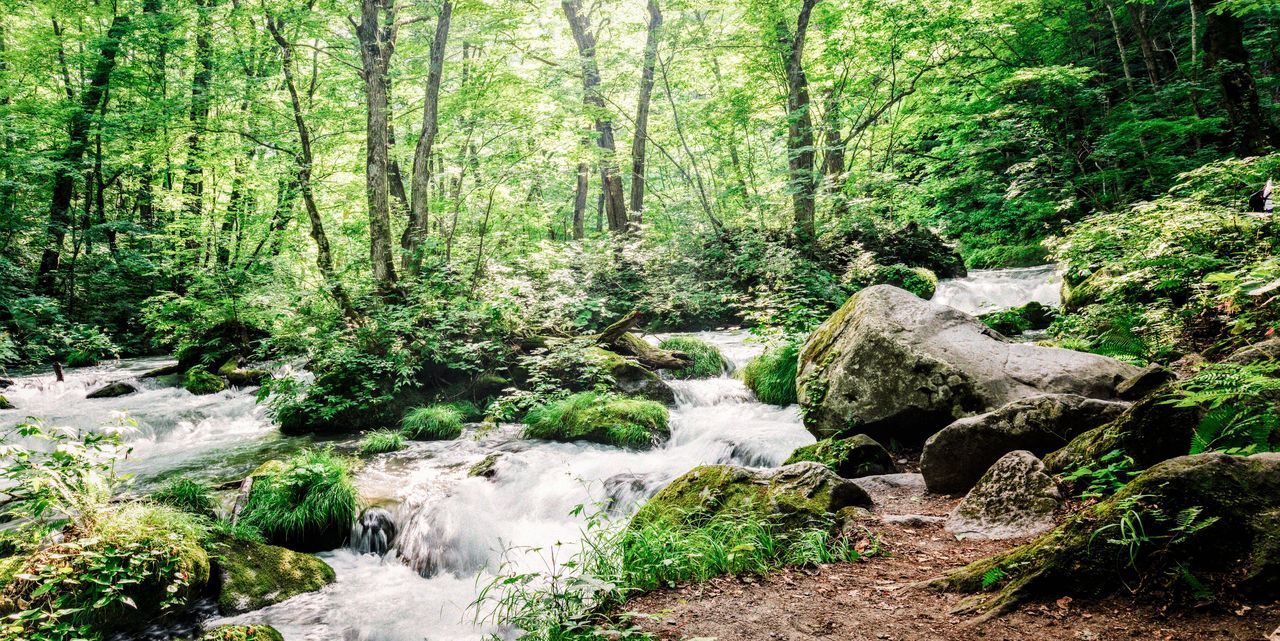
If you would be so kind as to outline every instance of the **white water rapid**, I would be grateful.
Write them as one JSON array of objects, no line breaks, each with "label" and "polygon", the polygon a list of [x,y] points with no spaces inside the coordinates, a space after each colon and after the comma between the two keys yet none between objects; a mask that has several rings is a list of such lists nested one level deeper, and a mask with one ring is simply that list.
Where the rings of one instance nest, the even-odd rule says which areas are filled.
[{"label": "white water rapid", "polygon": [[1050,264],[1035,267],[971,271],[967,277],[940,281],[932,301],[950,306],[970,314],[978,315],[1024,305],[1033,301],[1052,307],[1060,306],[1062,279],[1056,265]]}]

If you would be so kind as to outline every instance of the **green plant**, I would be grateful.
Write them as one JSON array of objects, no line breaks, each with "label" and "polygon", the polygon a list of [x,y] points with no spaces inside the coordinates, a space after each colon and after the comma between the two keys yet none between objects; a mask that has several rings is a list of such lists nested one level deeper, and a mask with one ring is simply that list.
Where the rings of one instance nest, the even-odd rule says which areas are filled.
[{"label": "green plant", "polygon": [[1099,465],[1095,466],[1082,465],[1064,476],[1063,480],[1071,483],[1075,486],[1084,486],[1077,496],[1081,499],[1102,499],[1115,493],[1141,472],[1133,469],[1134,461],[1121,450],[1113,450],[1099,458]]},{"label": "green plant", "polygon": [[1277,411],[1275,400],[1280,394],[1280,363],[1265,361],[1246,364],[1220,363],[1209,366],[1178,384],[1175,397],[1167,402],[1179,407],[1197,407],[1206,411],[1193,435],[1190,453],[1195,454],[1207,451],[1222,451],[1236,456],[1280,449],[1280,415]]},{"label": "green plant", "polygon": [[719,376],[729,369],[729,362],[715,346],[695,337],[689,336],[678,336],[663,340],[659,346],[663,349],[682,352],[693,358],[693,364],[688,367],[670,371],[671,375],[678,379],[686,379],[709,378]]},{"label": "green plant", "polygon": [[781,406],[791,405],[797,402],[796,380],[801,341],[793,338],[767,350],[747,363],[741,372],[742,380],[755,394],[761,402]]},{"label": "green plant", "polygon": [[150,495],[150,499],[157,503],[170,506],[188,513],[203,516],[214,515],[215,503],[208,487],[202,483],[183,477],[176,477],[169,480],[159,489]]},{"label": "green plant", "polygon": [[988,590],[1001,582],[1007,577],[1007,573],[1001,568],[997,566],[991,568],[984,573],[981,578],[981,590]]},{"label": "green plant", "polygon": [[269,542],[302,551],[318,551],[338,547],[345,539],[359,509],[358,493],[351,480],[348,461],[327,450],[305,450],[292,457],[279,472],[257,477],[241,514],[241,523],[258,529]]},{"label": "green plant", "polygon": [[186,372],[183,383],[184,388],[189,392],[196,395],[207,395],[223,391],[226,387],[225,382],[222,378],[200,367],[193,367]]},{"label": "green plant", "polygon": [[[58,427],[50,427],[38,419],[20,423],[0,435],[0,460],[6,461],[0,472],[9,499],[4,504],[4,515],[43,524],[52,519],[68,518],[82,530],[90,530],[117,488],[130,478],[116,473],[116,462],[132,451],[124,445],[121,433],[134,428],[132,421],[123,417],[118,424],[105,430],[80,432]],[[45,442],[45,447],[35,448],[25,445],[24,441]]]},{"label": "green plant", "polygon": [[412,409],[404,416],[401,422],[401,430],[404,436],[412,440],[449,440],[454,439],[461,435],[463,428],[462,414],[452,406],[440,404]]},{"label": "green plant", "polygon": [[404,436],[402,432],[391,430],[378,430],[364,435],[360,440],[358,446],[360,453],[368,455],[386,453],[401,450],[404,445]]},{"label": "green plant", "polygon": [[583,392],[534,408],[526,417],[525,438],[567,441],[582,440],[617,446],[637,448],[650,446],[669,433],[669,413],[666,407],[657,402],[594,392]]}]

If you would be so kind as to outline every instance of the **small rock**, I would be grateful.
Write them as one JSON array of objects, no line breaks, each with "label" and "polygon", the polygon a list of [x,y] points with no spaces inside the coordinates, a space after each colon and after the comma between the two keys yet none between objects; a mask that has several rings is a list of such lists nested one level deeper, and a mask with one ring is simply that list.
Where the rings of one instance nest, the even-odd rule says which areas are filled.
[{"label": "small rock", "polygon": [[86,398],[91,399],[116,398],[137,392],[138,388],[131,384],[123,381],[118,381],[102,387],[88,394]]},{"label": "small rock", "polygon": [[0,410],[5,410],[16,409],[12,403],[8,401],[6,397],[0,395]]},{"label": "small rock", "polygon": [[489,454],[482,460],[471,467],[468,472],[468,477],[480,477],[488,479],[492,479],[496,474],[496,464],[503,454],[495,452]]},{"label": "small rock", "polygon": [[1031,536],[1051,530],[1055,525],[1054,514],[1060,504],[1061,497],[1053,480],[1045,471],[1044,464],[1029,451],[1017,451],[1007,454],[995,463],[949,516],[944,529],[962,539],[1004,539]]},{"label": "small rock", "polygon": [[1154,362],[1137,374],[1120,383],[1116,388],[1117,395],[1120,399],[1130,401],[1138,400],[1155,391],[1171,381],[1175,380],[1176,376],[1172,371]]}]

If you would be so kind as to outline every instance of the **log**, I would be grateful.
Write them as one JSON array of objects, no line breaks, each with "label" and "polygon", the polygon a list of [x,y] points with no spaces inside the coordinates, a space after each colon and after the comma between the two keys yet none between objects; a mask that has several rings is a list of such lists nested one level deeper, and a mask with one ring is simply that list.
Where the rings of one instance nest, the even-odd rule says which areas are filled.
[{"label": "log", "polygon": [[618,321],[606,328],[596,339],[597,344],[618,354],[634,358],[639,364],[651,370],[666,369],[681,369],[692,365],[692,359],[684,352],[665,350],[654,346],[630,331],[641,321],[641,315],[636,311],[632,311]]}]

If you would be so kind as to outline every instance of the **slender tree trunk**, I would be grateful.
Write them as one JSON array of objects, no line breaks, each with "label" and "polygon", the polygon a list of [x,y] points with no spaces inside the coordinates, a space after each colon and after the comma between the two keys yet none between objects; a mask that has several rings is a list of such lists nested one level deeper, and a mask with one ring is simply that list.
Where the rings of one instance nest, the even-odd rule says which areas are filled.
[{"label": "slender tree trunk", "polygon": [[1144,63],[1150,81],[1153,87],[1158,87],[1161,79],[1160,63],[1156,56],[1155,49],[1146,27],[1145,20],[1146,13],[1145,6],[1135,2],[1128,2],[1127,7],[1132,27],[1137,38]]},{"label": "slender tree trunk", "polygon": [[1112,28],[1114,38],[1118,51],[1125,80],[1128,95],[1132,97],[1135,92],[1135,88],[1134,79],[1132,75],[1127,51],[1122,36],[1122,32],[1114,10],[1114,5],[1113,0],[1104,0],[1105,6],[1107,10]]},{"label": "slender tree trunk", "polygon": [[585,236],[585,213],[589,189],[590,169],[590,164],[585,161],[578,163],[575,195],[572,220],[574,240],[582,240]]},{"label": "slender tree trunk", "polygon": [[1205,67],[1218,73],[1224,108],[1229,118],[1234,146],[1241,156],[1251,156],[1263,153],[1267,148],[1280,146],[1280,129],[1262,112],[1249,58],[1249,53],[1243,42],[1243,20],[1229,9],[1219,10],[1223,0],[1194,0],[1205,20],[1203,48]]},{"label": "slender tree trunk", "polygon": [[582,11],[582,0],[562,0],[562,8],[571,29],[581,60],[584,95],[583,100],[587,109],[595,114],[595,126],[598,138],[597,143],[602,151],[600,170],[604,190],[605,208],[611,232],[624,232],[628,229],[626,209],[621,177],[617,168],[615,137],[611,121],[605,115],[606,111],[605,102],[599,91],[599,86],[601,79],[596,59],[596,38]]},{"label": "slender tree trunk", "polygon": [[421,247],[427,236],[429,228],[429,189],[431,174],[431,156],[438,129],[438,100],[443,71],[445,52],[452,11],[452,1],[446,0],[442,5],[431,46],[423,114],[422,132],[415,149],[411,183],[412,197],[409,221],[401,240],[402,252],[402,268],[408,273],[415,274],[419,271]]},{"label": "slender tree trunk", "polygon": [[304,117],[293,70],[293,45],[283,36],[283,21],[269,14],[265,17],[267,28],[280,49],[282,71],[290,98],[292,112],[299,139],[299,152],[294,156],[297,164],[296,185],[301,193],[310,224],[310,234],[317,248],[316,264],[331,294],[344,316],[353,321],[360,318],[339,279],[335,268],[330,246],[312,189],[311,178],[314,162],[309,128]]},{"label": "slender tree trunk", "polygon": [[356,29],[361,51],[362,71],[366,97],[366,188],[368,205],[371,267],[375,283],[384,297],[392,295],[396,289],[396,278],[391,247],[390,214],[390,190],[388,174],[388,151],[389,141],[387,103],[387,75],[390,61],[394,51],[397,26],[394,0],[362,0],[361,20]]},{"label": "slender tree trunk", "polygon": [[191,100],[188,117],[190,129],[187,136],[187,154],[182,191],[185,210],[192,220],[200,220],[203,214],[204,175],[202,134],[206,128],[210,110],[210,97],[209,92],[213,74],[212,15],[216,0],[196,0],[197,19],[195,32],[196,46],[196,69],[192,77]]},{"label": "slender tree trunk", "polygon": [[68,143],[60,155],[60,161],[53,173],[48,225],[46,229],[47,243],[42,255],[37,278],[40,290],[51,295],[56,294],[56,274],[60,266],[62,245],[72,221],[71,210],[76,180],[81,170],[80,166],[88,146],[92,115],[104,107],[107,99],[110,80],[130,19],[123,15],[115,15],[106,35],[100,43],[98,57],[88,85],[81,94],[80,103],[70,117]]},{"label": "slender tree trunk", "polygon": [[802,245],[811,245],[816,236],[815,219],[815,201],[817,181],[814,170],[814,137],[807,77],[803,68],[803,51],[811,12],[818,0],[803,0],[795,31],[791,34],[787,24],[780,22],[777,27],[779,39],[783,46],[783,60],[786,70],[788,91],[786,104],[787,108],[788,130],[787,141],[793,205],[793,232]]},{"label": "slender tree trunk", "polygon": [[659,36],[663,18],[657,0],[648,0],[648,10],[650,17],[645,48],[632,149],[632,179],[630,189],[630,218],[638,226],[643,220],[643,202],[645,190],[645,157],[647,142],[648,119],[653,88]]}]

